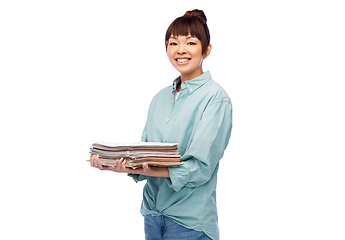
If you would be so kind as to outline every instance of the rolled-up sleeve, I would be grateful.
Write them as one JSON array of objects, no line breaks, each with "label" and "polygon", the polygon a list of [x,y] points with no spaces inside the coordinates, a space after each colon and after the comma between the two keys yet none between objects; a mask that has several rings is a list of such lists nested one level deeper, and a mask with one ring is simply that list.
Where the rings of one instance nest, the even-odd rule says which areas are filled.
[{"label": "rolled-up sleeve", "polygon": [[170,178],[165,179],[170,187],[177,191],[184,187],[197,187],[209,181],[213,174],[215,169],[223,155],[228,144],[231,133],[232,125],[232,106],[230,101],[212,102],[207,106],[197,127],[194,134],[190,145],[181,159],[185,164],[178,167],[170,167],[169,170]]},{"label": "rolled-up sleeve", "polygon": [[174,167],[169,167],[169,178],[164,179],[166,180],[169,187],[174,189],[176,192],[180,191],[182,187],[184,187],[189,180],[190,178],[189,170],[188,169],[185,165],[180,165],[182,166]]},{"label": "rolled-up sleeve", "polygon": [[129,172],[128,176],[134,178],[132,179],[136,182],[142,181],[147,179],[147,176],[143,175],[135,174],[130,174]]}]

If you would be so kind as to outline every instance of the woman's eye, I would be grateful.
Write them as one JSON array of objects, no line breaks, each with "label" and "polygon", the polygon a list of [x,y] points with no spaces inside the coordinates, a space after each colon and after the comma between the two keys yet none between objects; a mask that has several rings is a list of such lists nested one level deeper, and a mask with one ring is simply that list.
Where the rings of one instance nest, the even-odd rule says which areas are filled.
[{"label": "woman's eye", "polygon": [[190,42],[186,45],[196,45],[194,42]]},{"label": "woman's eye", "polygon": [[174,42],[172,42],[168,45],[172,46],[176,46],[178,44]]}]

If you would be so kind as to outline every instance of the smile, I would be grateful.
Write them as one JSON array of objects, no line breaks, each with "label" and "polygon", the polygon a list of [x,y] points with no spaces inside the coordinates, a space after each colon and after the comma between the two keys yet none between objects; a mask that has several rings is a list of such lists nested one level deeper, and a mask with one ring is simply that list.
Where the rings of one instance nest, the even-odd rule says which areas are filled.
[{"label": "smile", "polygon": [[181,64],[186,64],[192,59],[190,58],[177,58],[174,60],[178,63],[176,64],[183,65]]}]

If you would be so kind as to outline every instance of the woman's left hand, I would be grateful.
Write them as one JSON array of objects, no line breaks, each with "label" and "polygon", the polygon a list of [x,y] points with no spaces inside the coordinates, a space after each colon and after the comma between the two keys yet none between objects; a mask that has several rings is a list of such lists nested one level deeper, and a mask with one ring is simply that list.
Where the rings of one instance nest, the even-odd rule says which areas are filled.
[{"label": "woman's left hand", "polygon": [[147,163],[143,163],[142,168],[133,169],[128,167],[126,167],[126,164],[127,160],[122,158],[116,161],[115,171],[121,173],[127,173],[136,174],[147,175],[150,173],[151,167],[149,167]]},{"label": "woman's left hand", "polygon": [[143,163],[141,168],[134,169],[126,167],[126,160],[122,158],[118,160],[117,159],[115,170],[117,172],[127,173],[143,175],[147,176],[162,177],[169,177],[169,172],[168,168],[164,167],[163,168],[157,167],[150,167],[147,163]]}]

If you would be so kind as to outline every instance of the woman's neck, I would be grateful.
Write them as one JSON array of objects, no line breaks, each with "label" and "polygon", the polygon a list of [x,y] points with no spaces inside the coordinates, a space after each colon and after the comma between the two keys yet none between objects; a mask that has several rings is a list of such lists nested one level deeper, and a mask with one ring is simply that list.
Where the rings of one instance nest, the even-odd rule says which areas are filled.
[{"label": "woman's neck", "polygon": [[199,68],[195,71],[190,73],[181,73],[180,77],[181,81],[182,84],[184,81],[188,81],[200,76],[201,75],[203,74],[203,71],[201,67]]},{"label": "woman's neck", "polygon": [[176,87],[176,92],[180,92],[181,88],[181,81],[179,81]]}]

